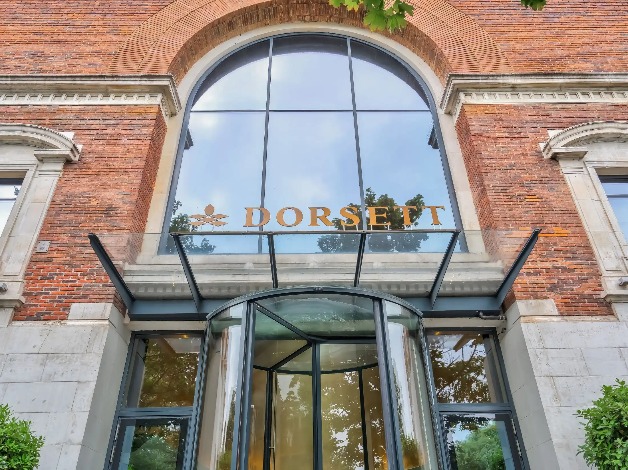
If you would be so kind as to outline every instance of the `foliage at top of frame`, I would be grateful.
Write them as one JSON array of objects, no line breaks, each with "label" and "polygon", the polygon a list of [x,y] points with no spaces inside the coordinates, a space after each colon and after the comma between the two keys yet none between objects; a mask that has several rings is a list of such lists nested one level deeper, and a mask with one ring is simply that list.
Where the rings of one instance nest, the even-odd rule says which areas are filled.
[{"label": "foliage at top of frame", "polygon": [[[407,24],[406,17],[412,15],[414,10],[414,6],[401,0],[392,0],[392,2],[383,0],[329,0],[330,5],[337,7],[344,6],[349,10],[357,11],[362,5],[364,8],[364,24],[369,27],[372,31],[380,31],[387,30],[391,32],[404,28]],[[546,4],[546,0],[520,0],[522,5],[537,11],[542,9]]]},{"label": "foliage at top of frame", "polygon": [[13,416],[8,405],[0,405],[0,470],[33,470],[39,465],[40,450],[44,442],[43,438],[34,436],[30,428],[30,421],[20,420]]},{"label": "foliage at top of frame", "polygon": [[617,379],[615,385],[606,385],[602,387],[602,397],[593,402],[593,406],[586,409],[578,410],[576,415],[584,419],[585,443],[579,447],[578,454],[582,454],[586,462],[590,466],[594,465],[600,470],[628,470],[628,387],[625,381]]}]

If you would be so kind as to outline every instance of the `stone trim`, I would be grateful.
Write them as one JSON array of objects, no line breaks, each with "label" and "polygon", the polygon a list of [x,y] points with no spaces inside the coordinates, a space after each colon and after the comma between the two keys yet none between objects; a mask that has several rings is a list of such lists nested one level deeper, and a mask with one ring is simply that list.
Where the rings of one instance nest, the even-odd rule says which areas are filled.
[{"label": "stone trim", "polygon": [[36,243],[37,238],[57,183],[66,162],[75,162],[79,160],[82,146],[73,141],[73,132],[58,132],[38,125],[0,123],[0,173],[17,173],[23,176],[23,184],[0,238],[0,283],[6,284],[6,290],[0,293],[0,309],[11,309],[1,312],[0,324],[7,323],[12,315],[12,309],[21,306],[24,300],[22,296],[25,270]]},{"label": "stone trim", "polygon": [[626,241],[627,234],[623,233],[600,181],[599,174],[610,174],[628,175],[628,121],[611,121],[605,122],[596,121],[579,124],[562,130],[548,130],[549,139],[540,145],[541,152],[546,159],[553,159],[557,161],[568,185],[597,259],[601,272],[605,300],[612,302],[625,302],[628,297],[628,288],[622,281],[628,274],[628,245]]},{"label": "stone trim", "polygon": [[34,152],[37,159],[42,162],[52,158],[62,157],[69,162],[78,162],[82,146],[72,141],[73,133],[61,133],[39,126],[27,124],[19,124],[21,125],[0,123],[0,144],[13,144],[34,146],[38,149]]},{"label": "stone trim", "polygon": [[581,124],[559,131],[549,131],[550,139],[541,145],[541,151],[546,159],[575,158],[582,158],[587,154],[587,149],[583,145],[599,142],[628,142],[628,121],[602,122],[596,121],[588,123]]},{"label": "stone trim", "polygon": [[464,104],[495,104],[514,105],[548,103],[589,103],[628,104],[628,73],[597,73],[593,74],[525,74],[491,75],[469,74],[450,74],[439,106],[444,112],[457,118],[461,109]]},{"label": "stone trim", "polygon": [[182,109],[174,80],[171,75],[30,75],[0,75],[0,106],[31,105],[98,106],[121,105],[158,105],[166,118],[176,115]]}]

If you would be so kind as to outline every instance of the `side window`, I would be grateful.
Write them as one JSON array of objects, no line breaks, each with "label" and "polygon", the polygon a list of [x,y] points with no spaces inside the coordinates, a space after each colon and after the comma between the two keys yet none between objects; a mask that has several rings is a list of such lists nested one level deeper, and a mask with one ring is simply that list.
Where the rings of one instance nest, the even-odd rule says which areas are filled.
[{"label": "side window", "polygon": [[453,470],[500,468],[512,470],[523,469],[522,459],[518,449],[513,412],[502,375],[496,340],[491,332],[478,331],[433,330],[427,332],[427,338],[435,387],[436,407],[440,426],[446,439],[445,454]]},{"label": "side window", "polygon": [[0,176],[0,234],[2,234],[6,226],[20,191],[23,182],[23,178],[4,178]]},{"label": "side window", "polygon": [[120,396],[113,439],[109,469],[159,469],[177,470],[183,468],[186,447],[189,441],[187,437],[193,434],[191,428],[199,355],[202,338],[199,333],[180,334],[138,335],[132,341],[125,379]]},{"label": "side window", "polygon": [[628,177],[624,176],[600,176],[601,183],[618,223],[624,236],[624,240],[628,240]]}]

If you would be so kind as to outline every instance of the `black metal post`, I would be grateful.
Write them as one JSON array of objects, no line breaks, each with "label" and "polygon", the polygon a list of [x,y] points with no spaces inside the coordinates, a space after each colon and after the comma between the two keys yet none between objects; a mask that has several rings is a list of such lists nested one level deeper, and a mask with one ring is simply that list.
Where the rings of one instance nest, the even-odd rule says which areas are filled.
[{"label": "black metal post", "polygon": [[171,234],[174,241],[184,272],[190,290],[198,313],[201,312],[202,297],[197,283],[189,262],[186,252],[181,243],[180,234],[176,233]]},{"label": "black metal post", "polygon": [[272,418],[273,412],[272,408],[273,404],[273,388],[274,372],[270,370],[267,371],[266,398],[265,420],[264,433],[264,447],[263,466],[263,470],[270,470],[270,463],[272,439]]},{"label": "black metal post", "polygon": [[365,470],[369,470],[369,455],[366,421],[365,403],[363,377],[363,368],[358,369],[360,403],[361,423],[363,446],[364,468]]},{"label": "black metal post", "polygon": [[495,297],[500,305],[503,302],[508,292],[511,288],[516,278],[534,247],[538,239],[541,229],[536,228],[532,233],[514,262],[497,292]]},{"label": "black metal post", "polygon": [[460,231],[453,232],[446,251],[439,268],[438,273],[435,279],[434,283],[430,292],[430,303],[433,308],[437,297],[450,261],[452,257],[455,246],[460,233]]}]

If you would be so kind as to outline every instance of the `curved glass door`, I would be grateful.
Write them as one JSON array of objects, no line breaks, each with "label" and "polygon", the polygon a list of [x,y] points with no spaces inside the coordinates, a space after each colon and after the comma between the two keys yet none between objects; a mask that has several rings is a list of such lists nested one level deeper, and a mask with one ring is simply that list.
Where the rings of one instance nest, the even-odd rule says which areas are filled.
[{"label": "curved glass door", "polygon": [[[204,371],[205,389],[204,408],[198,445],[197,468],[201,470],[216,469],[286,470],[290,469],[337,470],[437,469],[438,465],[435,456],[430,409],[423,369],[423,350],[420,331],[420,317],[406,308],[380,299],[335,293],[270,297],[246,302],[221,313],[210,321],[207,366]],[[233,310],[244,313],[240,319],[233,314]]]}]

